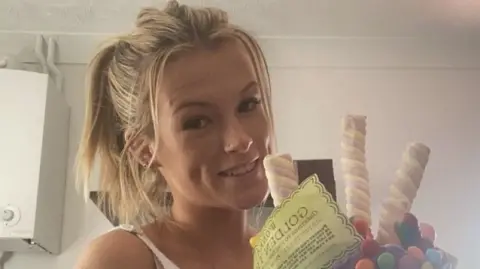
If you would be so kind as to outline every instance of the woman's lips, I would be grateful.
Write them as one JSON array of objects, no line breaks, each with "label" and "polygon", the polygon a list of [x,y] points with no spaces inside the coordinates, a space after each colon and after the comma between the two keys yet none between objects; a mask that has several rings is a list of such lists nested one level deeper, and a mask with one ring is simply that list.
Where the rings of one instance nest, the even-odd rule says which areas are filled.
[{"label": "woman's lips", "polygon": [[252,173],[259,164],[259,158],[257,158],[252,161],[248,163],[235,166],[235,167],[219,172],[219,175],[223,177],[240,177],[250,174],[248,173]]}]

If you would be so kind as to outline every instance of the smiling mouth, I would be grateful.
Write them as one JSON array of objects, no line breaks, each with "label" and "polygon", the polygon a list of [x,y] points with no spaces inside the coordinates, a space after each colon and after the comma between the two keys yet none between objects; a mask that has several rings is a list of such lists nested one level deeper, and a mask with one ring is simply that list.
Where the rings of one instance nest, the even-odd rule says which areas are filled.
[{"label": "smiling mouth", "polygon": [[253,161],[247,164],[240,165],[230,169],[220,172],[219,175],[223,177],[238,177],[246,175],[255,170],[256,166],[258,165],[258,161],[259,159],[258,158]]}]

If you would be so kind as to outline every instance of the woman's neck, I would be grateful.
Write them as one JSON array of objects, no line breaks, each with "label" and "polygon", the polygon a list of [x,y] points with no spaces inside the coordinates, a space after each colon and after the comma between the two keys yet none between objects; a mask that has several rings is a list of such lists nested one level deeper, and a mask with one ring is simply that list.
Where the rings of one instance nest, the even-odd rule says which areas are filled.
[{"label": "woman's neck", "polygon": [[214,248],[243,248],[252,235],[252,231],[248,226],[247,211],[243,210],[231,210],[212,208],[207,208],[179,202],[175,202],[172,207],[171,212],[171,217],[174,224],[192,240],[197,240],[203,244],[205,243]]}]

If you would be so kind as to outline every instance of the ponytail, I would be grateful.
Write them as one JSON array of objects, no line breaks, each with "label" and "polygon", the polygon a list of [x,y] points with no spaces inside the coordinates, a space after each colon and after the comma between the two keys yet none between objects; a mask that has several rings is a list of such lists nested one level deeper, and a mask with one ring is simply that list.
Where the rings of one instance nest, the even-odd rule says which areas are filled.
[{"label": "ponytail", "polygon": [[[108,178],[117,178],[119,169],[123,140],[115,111],[110,94],[109,77],[110,65],[114,56],[116,43],[112,43],[102,48],[99,52],[93,59],[88,67],[86,79],[86,102],[85,117],[83,127],[83,133],[81,138],[77,160],[78,175],[77,180],[77,186],[82,188],[86,200],[89,196],[89,187],[90,177],[97,157],[100,158],[100,186],[102,190],[107,189],[107,186],[101,186],[109,181],[102,180]],[[100,200],[105,200],[104,192]]]},{"label": "ponytail", "polygon": [[[129,123],[122,119],[120,112],[131,111],[133,104],[130,97],[133,93],[128,91],[128,86],[119,83],[119,76],[124,77],[128,72],[122,69],[122,65],[116,65],[117,47],[124,41],[116,41],[100,50],[91,62],[87,71],[86,84],[87,90],[85,120],[77,160],[78,175],[77,180],[77,187],[82,187],[86,200],[89,195],[89,183],[92,170],[96,163],[99,167],[99,174],[100,188],[99,205],[111,216],[115,217],[123,223],[140,224],[150,221],[157,215],[158,207],[152,203],[153,199],[163,198],[166,185],[164,181],[157,180],[160,176],[158,171],[142,166],[128,148],[132,143],[132,138],[126,141],[125,132],[126,127]],[[139,137],[138,133],[132,137]]]}]

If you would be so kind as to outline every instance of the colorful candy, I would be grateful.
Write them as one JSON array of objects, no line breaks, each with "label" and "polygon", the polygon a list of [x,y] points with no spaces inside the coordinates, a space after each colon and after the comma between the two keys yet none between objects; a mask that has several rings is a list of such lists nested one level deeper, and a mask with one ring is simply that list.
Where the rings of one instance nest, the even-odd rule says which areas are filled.
[{"label": "colorful candy", "polygon": [[425,262],[422,266],[421,269],[434,269],[433,265],[429,262]]},{"label": "colorful candy", "polygon": [[410,213],[407,213],[404,215],[403,222],[406,224],[412,227],[418,227],[418,220],[414,215]]},{"label": "colorful candy", "polygon": [[377,241],[376,241],[373,239],[365,239],[362,243],[361,247],[363,255],[366,257],[370,257],[369,258],[377,256],[381,251],[381,248]]},{"label": "colorful candy", "polygon": [[418,242],[422,239],[421,234],[419,227],[417,218],[410,213],[405,214],[402,222],[398,222],[394,224],[394,229],[399,240],[403,247],[407,248],[411,246],[417,246]]},{"label": "colorful candy", "polygon": [[420,262],[414,257],[410,255],[404,255],[398,262],[398,269],[421,269],[421,267],[422,263]]},{"label": "colorful candy", "polygon": [[396,261],[394,255],[388,252],[383,252],[385,253],[380,254],[377,259],[377,265],[379,269],[395,269],[396,263]]},{"label": "colorful candy", "polygon": [[416,258],[416,259],[420,261],[424,261],[425,260],[425,256],[422,250],[419,248],[415,246],[410,246],[407,250],[408,255],[409,255]]},{"label": "colorful candy", "polygon": [[433,244],[436,238],[436,234],[435,230],[430,224],[426,223],[420,223],[420,225],[419,225],[422,238],[428,239]]},{"label": "colorful candy", "polygon": [[249,243],[252,248],[254,248],[258,241],[258,235],[256,235],[254,236],[249,239]]},{"label": "colorful candy", "polygon": [[371,235],[371,231],[369,225],[369,224],[366,220],[359,218],[355,218],[355,217],[351,219],[353,225],[356,229],[359,234],[362,235],[363,238],[366,238],[370,236],[372,237]]},{"label": "colorful candy", "polygon": [[376,267],[374,263],[369,259],[363,258],[356,263],[355,268],[356,269],[375,269]]},{"label": "colorful candy", "polygon": [[426,250],[430,248],[434,248],[434,244],[432,242],[427,239],[423,238],[422,238],[420,239],[419,239],[416,245],[418,247],[424,252],[426,252]]},{"label": "colorful candy", "polygon": [[383,247],[385,248],[387,252],[391,253],[396,259],[397,260],[404,256],[406,253],[405,249],[398,245],[390,244],[386,245]]},{"label": "colorful candy", "polygon": [[426,259],[435,266],[438,266],[442,264],[442,253],[436,249],[430,248],[431,249],[427,249],[425,253]]},{"label": "colorful candy", "polygon": [[355,257],[351,256],[347,262],[334,267],[336,269],[354,269],[372,269],[453,269],[451,262],[441,250],[435,248],[433,243],[435,239],[435,231],[432,226],[424,223],[419,223],[416,217],[410,213],[406,213],[402,221],[395,224],[395,230],[402,245],[392,244],[380,245],[380,243],[371,236],[367,235],[372,233],[367,222],[359,218],[351,218],[350,221],[357,230],[364,238],[361,244],[360,250]]}]

